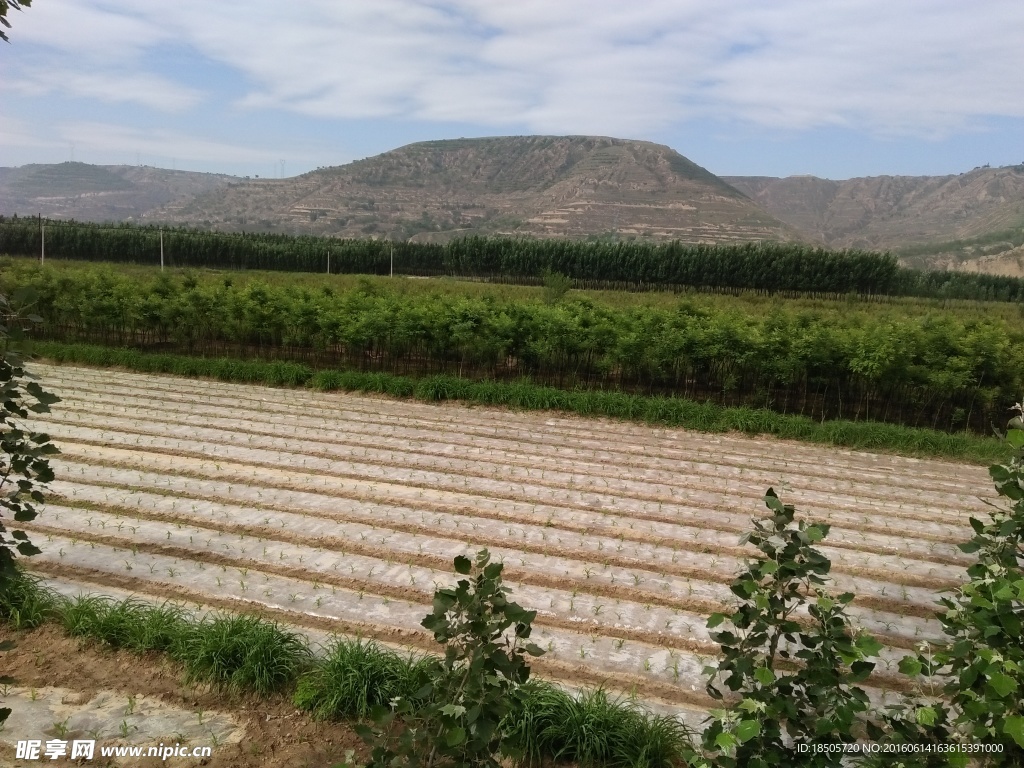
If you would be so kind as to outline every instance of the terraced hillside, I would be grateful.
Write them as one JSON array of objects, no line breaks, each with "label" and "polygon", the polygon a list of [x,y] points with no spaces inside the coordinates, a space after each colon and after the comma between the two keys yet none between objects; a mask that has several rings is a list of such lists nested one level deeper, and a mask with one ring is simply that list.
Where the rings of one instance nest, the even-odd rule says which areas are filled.
[{"label": "terraced hillside", "polygon": [[451,558],[487,546],[504,564],[516,601],[538,611],[534,638],[550,652],[534,663],[537,673],[570,686],[602,684],[698,720],[707,706],[701,670],[717,651],[705,627],[706,616],[730,603],[729,583],[746,553],[737,540],[763,508],[760,498],[769,485],[801,512],[834,526],[825,546],[839,587],[857,592],[855,618],[887,644],[879,673],[869,681],[877,694],[896,686],[895,659],[922,640],[942,636],[931,617],[937,590],[956,584],[969,560],[955,545],[969,537],[968,515],[983,513],[991,487],[982,468],[731,436],[713,436],[603,421],[247,386],[37,364],[35,371],[64,401],[35,423],[61,447],[51,501],[29,529],[44,552],[29,563],[64,593],[87,591],[183,601],[197,606],[258,611],[321,638],[328,632],[355,634],[426,651],[435,645],[420,624],[437,585],[451,582]]},{"label": "terraced hillside", "polygon": [[349,164],[317,170],[291,179],[249,181],[146,214],[150,219],[225,229],[399,239],[444,240],[469,234],[516,234],[541,237],[582,237],[605,234],[698,242],[722,242],[801,239],[794,230],[778,221],[720,179],[668,147],[648,142],[585,136],[524,136],[421,142]]}]

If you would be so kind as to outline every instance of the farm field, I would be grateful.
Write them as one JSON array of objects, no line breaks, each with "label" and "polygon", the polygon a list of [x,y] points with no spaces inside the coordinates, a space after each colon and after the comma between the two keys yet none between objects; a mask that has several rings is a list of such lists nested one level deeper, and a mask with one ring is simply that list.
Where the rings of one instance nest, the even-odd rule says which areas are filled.
[{"label": "farm field", "polygon": [[34,429],[48,432],[61,449],[49,503],[27,530],[44,552],[27,563],[67,595],[78,591],[181,601],[198,609],[254,610],[305,632],[317,643],[332,633],[358,635],[425,652],[436,646],[420,624],[437,585],[453,582],[452,558],[486,547],[505,564],[505,578],[519,604],[538,611],[533,638],[549,652],[533,662],[535,673],[571,687],[602,685],[698,722],[707,706],[702,670],[718,651],[705,628],[706,617],[732,603],[728,586],[748,553],[738,538],[764,510],[761,498],[770,485],[801,514],[834,526],[821,549],[832,561],[836,588],[858,594],[851,614],[887,646],[870,686],[878,698],[901,685],[895,661],[919,642],[943,636],[932,616],[938,591],[958,584],[970,559],[955,546],[970,537],[969,515],[984,515],[993,488],[983,467],[847,451],[751,437],[711,435],[554,415],[237,385],[71,367],[32,365],[46,388],[64,398],[49,415],[34,418]]}]

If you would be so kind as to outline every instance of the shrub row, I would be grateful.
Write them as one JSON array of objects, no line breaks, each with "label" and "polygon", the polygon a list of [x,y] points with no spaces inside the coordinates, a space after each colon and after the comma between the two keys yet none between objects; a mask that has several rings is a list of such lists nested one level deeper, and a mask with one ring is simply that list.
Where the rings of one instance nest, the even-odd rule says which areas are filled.
[{"label": "shrub row", "polygon": [[722,405],[760,407],[817,418],[871,419],[908,425],[987,431],[1018,398],[1024,382],[1019,323],[938,312],[907,316],[879,313],[808,312],[780,304],[761,316],[734,306],[701,305],[685,298],[673,306],[613,308],[580,296],[551,303],[442,293],[402,294],[365,280],[345,292],[255,281],[236,287],[231,279],[200,282],[193,276],[148,278],[118,274],[108,267],[63,271],[23,263],[0,272],[0,290],[35,294],[31,309],[45,321],[40,331],[51,339],[218,356],[256,356],[402,374],[453,373],[466,377],[510,380],[523,376],[557,387],[584,387],[712,400]]},{"label": "shrub row", "polygon": [[952,434],[934,430],[864,421],[839,420],[819,422],[806,417],[780,414],[772,410],[722,406],[676,398],[590,390],[568,390],[539,386],[527,380],[508,382],[470,380],[444,375],[416,378],[382,373],[330,370],[315,371],[307,365],[277,361],[241,360],[152,353],[90,345],[41,342],[34,345],[34,351],[50,361],[108,367],[119,367],[141,372],[212,378],[226,381],[274,386],[308,387],[316,390],[361,392],[432,401],[448,400],[526,410],[557,410],[588,416],[597,416],[709,432],[741,432],[858,449],[888,451],[990,464],[1002,457],[1004,450],[997,439],[964,433]]}]

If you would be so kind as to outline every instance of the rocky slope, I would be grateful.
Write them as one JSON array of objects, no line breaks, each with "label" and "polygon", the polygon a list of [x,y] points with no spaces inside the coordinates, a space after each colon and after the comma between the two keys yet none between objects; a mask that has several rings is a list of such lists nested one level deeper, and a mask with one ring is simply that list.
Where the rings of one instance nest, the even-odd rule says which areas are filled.
[{"label": "rocky slope", "polygon": [[41,213],[44,217],[72,219],[84,221],[120,221],[137,219],[146,213],[176,200],[183,200],[224,187],[233,177],[224,175],[162,169],[145,166],[96,166],[74,161],[51,165],[28,165],[15,168],[0,168],[0,215],[33,215]]},{"label": "rocky slope", "polygon": [[181,205],[166,206],[149,214],[151,218],[226,229],[251,229],[357,237],[374,236],[438,240],[472,233],[575,237],[607,235],[720,242],[766,239],[799,240],[799,233],[764,212],[741,193],[668,147],[651,143],[598,137],[506,137],[417,143],[347,165],[314,171],[291,179],[247,181]]},{"label": "rocky slope", "polygon": [[936,254],[948,251],[950,241],[965,241],[963,247],[969,248],[976,241],[992,240],[994,234],[1024,227],[1024,165],[998,168],[980,168],[957,175],[930,177],[885,176],[833,181],[803,176],[783,178],[753,177],[724,177],[726,181],[750,197],[769,213],[818,241],[832,247],[857,247],[900,250],[916,246],[933,245]]}]

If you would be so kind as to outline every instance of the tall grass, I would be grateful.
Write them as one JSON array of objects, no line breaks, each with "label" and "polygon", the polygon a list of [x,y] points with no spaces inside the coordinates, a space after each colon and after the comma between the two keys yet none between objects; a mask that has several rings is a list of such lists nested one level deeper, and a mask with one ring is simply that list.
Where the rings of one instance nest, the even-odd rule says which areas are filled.
[{"label": "tall grass", "polygon": [[13,576],[0,580],[0,621],[5,622],[14,629],[31,629],[57,616],[59,611],[60,599],[57,594],[43,585],[40,578],[19,570]]},{"label": "tall grass", "polygon": [[674,718],[649,714],[627,699],[609,697],[603,689],[586,691],[575,697],[545,682],[533,680],[520,689],[521,697],[509,721],[512,744],[518,753],[517,759],[521,765],[535,767],[552,761],[567,762],[588,768],[599,766],[610,768],[666,768],[683,764],[693,752],[693,742],[687,728]]},{"label": "tall grass", "polygon": [[736,432],[860,449],[990,464],[1002,459],[1004,450],[999,440],[967,433],[953,433],[867,421],[838,420],[818,422],[806,417],[744,407],[727,407],[675,398],[589,390],[564,390],[536,385],[527,380],[509,382],[472,380],[443,375],[413,378],[383,373],[331,370],[314,371],[305,365],[272,361],[217,359],[150,353],[92,345],[38,342],[34,351],[52,362],[123,368],[148,373],[162,373],[275,386],[306,386],[319,391],[367,392],[434,402],[449,400],[529,410],[554,410],[713,433]]},{"label": "tall grass", "polygon": [[187,682],[208,682],[216,686],[236,691],[251,691],[264,696],[279,690],[295,680],[311,661],[309,648],[301,637],[254,615],[208,617],[187,624],[170,648],[171,656],[183,664]]},{"label": "tall grass", "polygon": [[338,639],[328,651],[326,658],[299,679],[293,701],[298,708],[310,712],[316,719],[368,718],[372,709],[378,706],[387,706],[395,697],[410,697],[426,685],[438,672],[439,666],[434,658],[399,654],[375,643],[349,639]]},{"label": "tall grass", "polygon": [[100,596],[80,596],[64,602],[60,617],[66,631],[71,635],[95,639],[113,647],[130,649],[137,652],[156,651],[167,651],[179,642],[188,625],[187,615],[180,607],[166,602],[161,605],[153,605],[144,601],[130,598],[119,602]]}]

